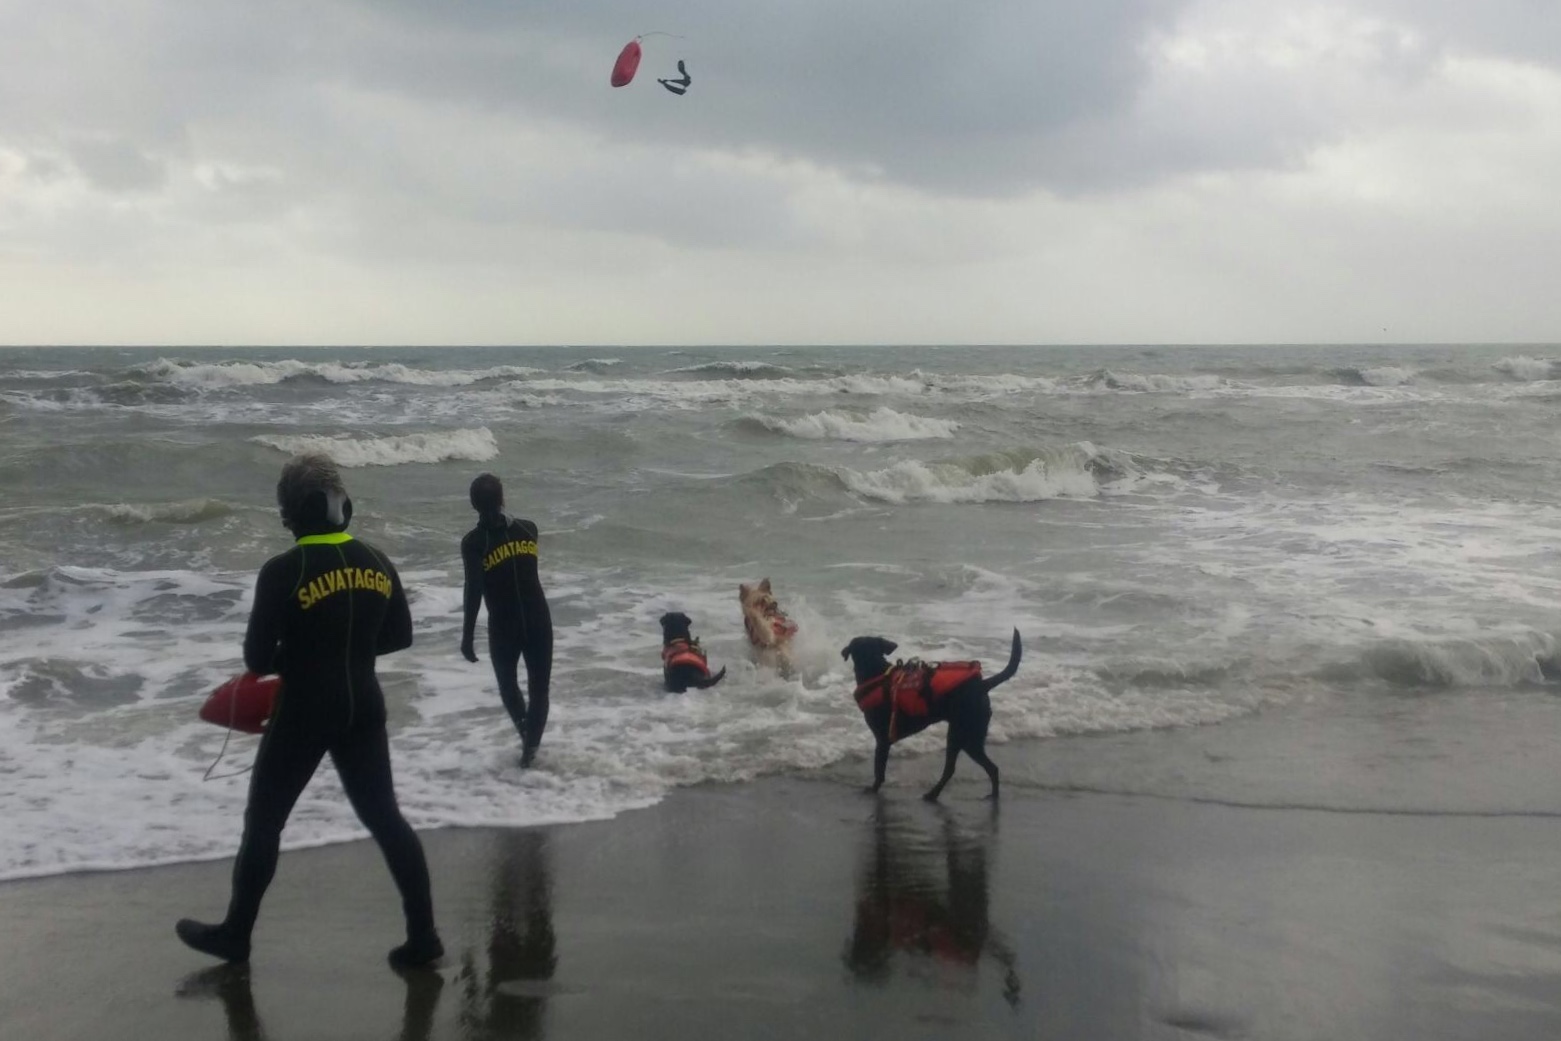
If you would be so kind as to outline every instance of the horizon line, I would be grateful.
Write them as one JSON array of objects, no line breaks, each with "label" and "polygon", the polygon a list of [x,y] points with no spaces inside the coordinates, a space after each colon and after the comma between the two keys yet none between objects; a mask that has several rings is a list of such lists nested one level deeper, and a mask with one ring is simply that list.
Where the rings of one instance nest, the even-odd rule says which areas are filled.
[{"label": "horizon line", "polygon": [[276,349],[316,350],[390,350],[539,349],[590,350],[739,349],[952,349],[1167,348],[1404,347],[1490,347],[1559,346],[1561,340],[1449,340],[1320,340],[1271,341],[1217,340],[993,342],[849,342],[819,343],[799,342],[603,343],[510,342],[504,343],[356,342],[352,343],[198,342],[98,342],[0,343],[0,350],[79,350],[172,349],[211,350]]}]

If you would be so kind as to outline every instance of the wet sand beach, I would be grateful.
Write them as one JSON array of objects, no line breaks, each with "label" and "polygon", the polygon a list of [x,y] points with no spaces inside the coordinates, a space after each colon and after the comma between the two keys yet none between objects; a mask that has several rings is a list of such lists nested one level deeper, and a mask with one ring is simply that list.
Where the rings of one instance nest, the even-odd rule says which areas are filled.
[{"label": "wet sand beach", "polygon": [[[448,956],[439,972],[398,977],[383,962],[400,929],[397,899],[373,845],[357,843],[286,853],[263,911],[249,968],[216,967],[174,940],[174,919],[218,915],[225,904],[229,861],[0,884],[0,1000],[6,1036],[21,1038],[781,1038],[810,1037],[1540,1039],[1561,1033],[1561,912],[1556,904],[1561,822],[1533,814],[1327,812],[1011,787],[994,810],[974,770],[963,770],[938,807],[917,798],[936,757],[896,761],[890,788],[875,798],[836,778],[697,787],[611,821],[513,830],[451,830],[425,833]],[[1158,756],[1195,735],[1142,734],[1116,739]],[[1048,754],[1050,744],[1002,747],[1000,764]]]}]

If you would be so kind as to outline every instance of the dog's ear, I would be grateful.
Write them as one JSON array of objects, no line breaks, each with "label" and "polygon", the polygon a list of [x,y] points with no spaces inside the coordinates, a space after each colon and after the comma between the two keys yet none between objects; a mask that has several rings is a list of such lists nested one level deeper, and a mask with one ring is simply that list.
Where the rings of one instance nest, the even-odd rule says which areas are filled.
[{"label": "dog's ear", "polygon": [[854,661],[858,656],[872,653],[874,642],[879,638],[859,636],[854,638],[843,648],[841,653],[843,658]]},{"label": "dog's ear", "polygon": [[766,576],[760,583],[758,588],[763,592],[767,593],[771,593],[771,586],[770,579]]},{"label": "dog's ear", "polygon": [[659,624],[663,629],[667,628],[670,622],[674,617],[674,613],[669,612],[662,615],[659,620]]},{"label": "dog's ear", "polygon": [[750,590],[748,585],[740,583],[739,588],[739,594],[740,600],[747,600]]}]

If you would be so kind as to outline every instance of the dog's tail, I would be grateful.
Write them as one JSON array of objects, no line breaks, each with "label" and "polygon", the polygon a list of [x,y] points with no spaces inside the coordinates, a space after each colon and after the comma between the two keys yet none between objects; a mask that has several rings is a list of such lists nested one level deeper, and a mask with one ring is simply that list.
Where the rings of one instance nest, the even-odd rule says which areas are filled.
[{"label": "dog's tail", "polygon": [[1007,664],[1001,671],[985,681],[984,687],[988,692],[997,686],[1009,680],[1015,675],[1022,656],[1022,646],[1020,634],[1016,627],[1013,633],[1010,658]]},{"label": "dog's tail", "polygon": [[690,685],[698,689],[705,689],[711,687],[720,682],[727,672],[726,668],[722,667],[718,672],[706,678],[697,680],[691,681]]}]

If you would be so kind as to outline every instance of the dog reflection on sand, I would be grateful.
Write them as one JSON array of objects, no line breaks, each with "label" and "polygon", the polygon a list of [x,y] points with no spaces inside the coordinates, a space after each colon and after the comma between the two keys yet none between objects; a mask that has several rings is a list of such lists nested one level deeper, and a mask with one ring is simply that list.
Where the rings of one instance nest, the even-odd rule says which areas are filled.
[{"label": "dog reflection on sand", "polygon": [[926,959],[941,968],[940,977],[975,986],[982,957],[993,959],[1002,972],[1003,1000],[1017,1008],[1022,994],[1015,953],[989,921],[989,829],[962,828],[949,811],[938,808],[942,828],[930,832],[906,818],[895,817],[889,803],[881,803],[872,821],[871,840],[858,881],[854,926],[842,958],[856,979],[865,983],[887,983],[899,963],[914,974],[914,963]]}]

